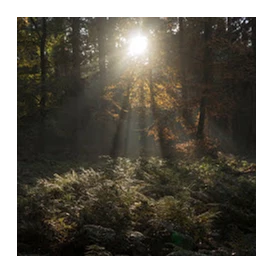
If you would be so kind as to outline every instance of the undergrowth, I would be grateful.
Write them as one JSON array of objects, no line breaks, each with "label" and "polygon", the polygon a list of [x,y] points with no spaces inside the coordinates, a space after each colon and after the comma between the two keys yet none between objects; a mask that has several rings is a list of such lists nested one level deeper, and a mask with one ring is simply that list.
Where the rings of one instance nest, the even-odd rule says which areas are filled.
[{"label": "undergrowth", "polygon": [[72,169],[67,172],[50,176],[37,178],[44,170],[38,165],[40,173],[35,169],[26,177],[23,164],[18,172],[18,255],[210,255],[255,255],[256,213],[256,197],[255,164],[235,158],[219,155],[217,159],[208,157],[190,161],[184,160],[168,161],[156,157],[132,160],[125,158],[112,159],[104,155],[97,163],[84,168]]}]

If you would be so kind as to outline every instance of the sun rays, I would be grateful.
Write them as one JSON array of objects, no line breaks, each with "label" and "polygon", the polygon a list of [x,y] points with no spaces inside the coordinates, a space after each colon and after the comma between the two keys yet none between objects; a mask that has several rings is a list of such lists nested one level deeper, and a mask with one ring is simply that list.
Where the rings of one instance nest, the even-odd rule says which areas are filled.
[{"label": "sun rays", "polygon": [[146,52],[148,44],[148,41],[146,37],[144,36],[139,36],[141,35],[133,37],[129,41],[129,52],[128,52],[130,56],[135,56],[133,57],[139,56]]}]

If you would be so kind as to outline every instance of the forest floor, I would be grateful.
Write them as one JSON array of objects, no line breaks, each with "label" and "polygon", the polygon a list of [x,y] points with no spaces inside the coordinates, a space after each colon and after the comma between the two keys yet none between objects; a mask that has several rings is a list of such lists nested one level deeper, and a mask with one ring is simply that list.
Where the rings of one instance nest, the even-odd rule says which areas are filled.
[{"label": "forest floor", "polygon": [[61,255],[108,255],[153,256],[166,255],[197,256],[208,255],[237,256],[256,255],[256,164],[236,157],[219,154],[218,158],[204,157],[196,159],[167,161],[156,157],[145,159],[112,158],[103,156],[95,163],[46,160],[47,158],[32,160],[18,160],[17,202],[18,206],[18,255],[36,255],[40,256]]}]

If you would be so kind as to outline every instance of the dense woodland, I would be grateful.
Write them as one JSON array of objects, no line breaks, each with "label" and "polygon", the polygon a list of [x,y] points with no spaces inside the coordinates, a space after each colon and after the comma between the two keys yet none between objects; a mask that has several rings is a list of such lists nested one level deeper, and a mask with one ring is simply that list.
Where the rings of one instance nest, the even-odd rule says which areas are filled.
[{"label": "dense woodland", "polygon": [[[129,255],[133,256],[162,255],[188,256],[217,255],[256,255],[256,17],[147,18],[125,17],[17,17],[17,146],[18,178],[17,191],[18,255],[91,255]],[[132,45],[136,51],[130,52]]]}]

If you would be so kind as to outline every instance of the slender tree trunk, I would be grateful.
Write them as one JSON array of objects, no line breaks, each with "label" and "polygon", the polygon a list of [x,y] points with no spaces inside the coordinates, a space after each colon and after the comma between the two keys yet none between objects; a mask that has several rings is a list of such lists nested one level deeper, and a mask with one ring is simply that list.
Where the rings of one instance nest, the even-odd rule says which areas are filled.
[{"label": "slender tree trunk", "polygon": [[249,140],[249,148],[251,148],[254,152],[256,149],[256,16],[251,19],[252,34],[251,38],[253,51],[254,59],[255,60],[254,67],[254,75],[251,87],[251,112],[250,114],[251,120]]},{"label": "slender tree trunk", "polygon": [[188,68],[188,58],[186,52],[186,41],[185,28],[185,24],[184,20],[181,16],[179,19],[179,27],[180,33],[179,31],[180,43],[180,48],[179,46],[180,52],[180,66],[181,82],[182,90],[181,94],[182,96],[183,106],[181,111],[185,126],[190,129],[193,125],[193,122],[189,108],[189,94],[187,78],[186,76]]},{"label": "slender tree trunk", "polygon": [[41,101],[40,103],[41,115],[43,118],[45,114],[46,96],[47,96],[46,91],[46,57],[45,53],[46,49],[46,44],[47,30],[46,19],[44,16],[42,19],[42,32],[40,44],[40,60],[41,80]]},{"label": "slender tree trunk", "polygon": [[211,66],[212,60],[212,56],[211,49],[209,43],[211,39],[212,31],[212,29],[211,18],[205,18],[204,39],[205,46],[204,53],[204,73],[203,77],[204,89],[202,93],[200,104],[200,112],[198,125],[197,132],[197,139],[202,140],[204,139],[204,129],[206,114],[206,102],[207,94],[208,94],[212,78],[212,70]]},{"label": "slender tree trunk", "polygon": [[185,86],[185,70],[186,66],[185,57],[184,51],[185,53],[185,47],[184,30],[184,20],[181,16],[179,19],[179,27],[180,33],[179,31],[180,43],[180,48],[179,46],[180,52],[180,65],[181,77],[182,93],[184,92]]},{"label": "slender tree trunk", "polygon": [[[104,112],[106,107],[105,104],[103,97],[106,84],[107,77],[106,76],[106,18],[104,17],[99,17],[97,18],[96,19],[96,23],[98,39],[99,57],[99,67],[100,75],[98,103],[98,107],[102,113]],[[101,125],[98,131],[96,142],[96,143],[100,143],[104,145],[104,147],[107,142],[107,136],[106,134],[107,130],[107,126],[106,121],[102,121]]]},{"label": "slender tree trunk", "polygon": [[252,46],[254,54],[256,54],[256,17],[254,17],[250,20],[252,20],[251,24],[252,30],[252,34],[251,38],[252,42]]},{"label": "slender tree trunk", "polygon": [[73,56],[72,54],[73,62],[73,88],[72,95],[75,96],[79,95],[81,92],[81,74],[80,65],[81,61],[80,54],[80,18],[78,17],[73,17],[72,20],[72,44]]},{"label": "slender tree trunk", "polygon": [[231,22],[232,20],[231,19],[233,18],[229,17],[226,17],[226,29],[229,34],[231,30]]},{"label": "slender tree trunk", "polygon": [[130,151],[129,146],[131,139],[131,133],[130,135],[132,128],[131,130],[132,116],[132,112],[133,112],[131,107],[129,106],[127,118],[125,134],[124,139],[124,151],[123,155],[126,157],[130,157],[129,156]]},{"label": "slender tree trunk", "polygon": [[154,87],[153,83],[152,66],[152,62],[150,58],[149,82],[151,106],[153,118],[155,123],[159,141],[160,148],[162,156],[163,157],[168,159],[172,158],[173,151],[171,145],[170,147],[170,143],[166,140],[164,130],[164,126],[162,125],[163,121],[161,121],[161,119],[160,114],[155,101]]},{"label": "slender tree trunk", "polygon": [[[227,22],[226,29],[226,35],[228,46],[228,56],[227,67],[228,65],[227,71],[231,71],[233,68],[233,60],[232,62],[233,57],[232,34],[233,34],[232,21],[233,17],[227,17],[226,24]],[[231,136],[233,143],[233,144],[237,146],[238,141],[239,125],[239,105],[237,101],[236,100],[236,105],[230,119],[231,129]],[[238,94],[237,95],[238,91],[236,87],[235,89],[235,83],[229,79],[227,79],[225,85],[227,89],[231,90],[231,95],[234,101],[235,101]]]},{"label": "slender tree trunk", "polygon": [[47,25],[46,18],[42,16],[42,23],[41,21],[42,30],[40,42],[40,65],[41,91],[40,112],[40,117],[39,144],[39,151],[42,153],[46,152],[45,151],[45,127],[46,107],[47,96],[46,83],[46,47],[47,29]]},{"label": "slender tree trunk", "polygon": [[[59,40],[61,42],[56,43],[53,47],[54,52],[53,53],[54,59],[53,57],[54,73],[54,79],[58,84],[61,81],[60,89],[66,93],[70,95],[74,89],[72,79],[71,61],[69,57],[70,53],[66,49],[67,45],[66,44],[67,34],[65,33],[66,25],[67,18],[61,17],[57,17],[53,19],[54,26],[53,24],[54,31],[53,34],[55,40]],[[62,104],[66,96],[62,96],[60,103]]]},{"label": "slender tree trunk", "polygon": [[80,140],[79,140],[81,128],[81,113],[80,98],[82,93],[81,80],[81,74],[80,65],[81,61],[80,54],[80,17],[72,17],[72,48],[73,52],[72,59],[73,68],[72,75],[72,88],[71,95],[73,99],[74,103],[74,107],[75,109],[73,117],[74,125],[73,144],[72,142],[73,147],[73,151],[76,157],[79,155],[80,151]]},{"label": "slender tree trunk", "polygon": [[98,17],[97,19],[96,17],[97,23],[98,38],[99,54],[99,59],[100,79],[100,91],[102,95],[106,84],[106,42],[105,27],[106,21],[105,23],[106,18],[102,17]]},{"label": "slender tree trunk", "polygon": [[112,75],[115,74],[115,70],[117,70],[117,64],[119,63],[120,59],[118,53],[117,55],[116,40],[115,29],[116,23],[118,18],[114,17],[110,17],[106,22],[105,33],[107,37],[106,46],[105,45],[106,50],[107,62],[107,70],[108,74]]},{"label": "slender tree trunk", "polygon": [[[140,156],[142,157],[146,157],[147,155],[147,140],[145,128],[146,128],[146,112],[144,91],[144,87],[142,85],[141,89],[140,102],[141,107],[140,108],[139,119],[140,137],[139,141],[140,147]],[[144,86],[144,83],[143,84]]]}]

